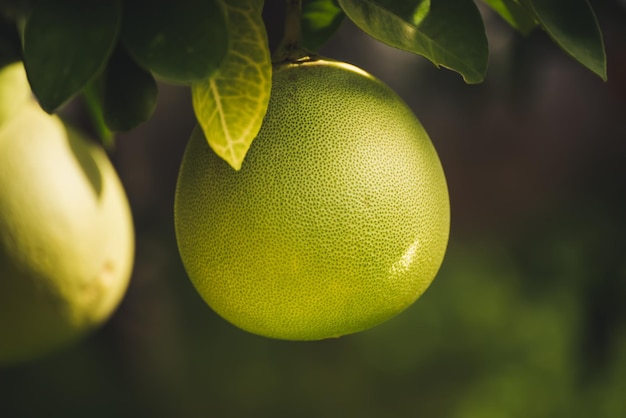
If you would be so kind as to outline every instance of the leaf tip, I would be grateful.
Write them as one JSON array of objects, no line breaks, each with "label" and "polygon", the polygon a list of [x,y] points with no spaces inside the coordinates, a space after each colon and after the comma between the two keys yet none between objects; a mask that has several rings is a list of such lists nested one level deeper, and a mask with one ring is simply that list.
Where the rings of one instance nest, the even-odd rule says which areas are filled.
[{"label": "leaf tip", "polygon": [[237,160],[226,160],[226,161],[230,166],[232,168],[236,171],[238,171],[241,169],[243,160],[239,159]]},{"label": "leaf tip", "polygon": [[47,113],[51,115],[55,113],[55,112],[59,106],[55,103],[52,103],[44,101],[38,99],[37,101],[40,107]]}]

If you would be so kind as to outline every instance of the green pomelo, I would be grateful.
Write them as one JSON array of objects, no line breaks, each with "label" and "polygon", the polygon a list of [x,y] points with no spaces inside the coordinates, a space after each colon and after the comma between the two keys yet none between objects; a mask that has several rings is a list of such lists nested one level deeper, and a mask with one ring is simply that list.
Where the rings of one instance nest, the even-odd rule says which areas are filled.
[{"label": "green pomelo", "polygon": [[11,119],[12,115],[32,99],[30,88],[23,67],[22,63],[11,63],[13,64],[2,66],[0,70],[0,127]]},{"label": "green pomelo", "polygon": [[179,175],[175,201],[175,225],[180,254],[189,275],[198,292],[219,315],[246,331],[270,337],[293,340],[316,340],[357,332],[381,323],[407,308],[426,290],[439,269],[447,245],[450,218],[448,192],[442,167],[429,137],[411,111],[393,91],[374,77],[351,65],[322,59],[281,65],[274,69],[271,99],[265,120],[239,171],[234,170],[212,152],[199,128],[194,131],[185,153]]},{"label": "green pomelo", "polygon": [[26,90],[28,99],[14,109],[7,105],[8,95],[0,95],[0,365],[26,361],[39,357],[74,341],[106,320],[118,305],[127,287],[132,267],[134,251],[134,235],[131,214],[123,188],[106,154],[96,145],[86,140],[56,117],[46,114],[30,96],[22,64],[14,64],[0,72],[0,89],[12,89],[21,84]]}]

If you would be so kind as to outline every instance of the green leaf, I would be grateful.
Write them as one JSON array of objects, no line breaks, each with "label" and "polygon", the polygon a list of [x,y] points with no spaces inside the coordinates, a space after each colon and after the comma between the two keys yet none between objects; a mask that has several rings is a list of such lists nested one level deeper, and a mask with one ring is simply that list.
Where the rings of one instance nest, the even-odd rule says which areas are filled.
[{"label": "green leaf", "polygon": [[0,67],[16,61],[21,60],[21,44],[16,26],[13,22],[5,21],[0,14]]},{"label": "green leaf", "polygon": [[121,2],[117,0],[56,0],[37,2],[32,12],[26,19],[22,35],[23,54],[25,66],[30,84],[43,109],[50,113],[54,112],[58,107],[80,91],[86,85],[101,71],[111,52],[117,38],[121,17]]},{"label": "green leaf", "polygon": [[218,72],[207,79],[192,85],[192,97],[195,114],[209,144],[216,153],[236,170],[240,169],[244,158],[252,142],[260,129],[268,105],[271,88],[271,60],[265,28],[261,15],[263,0],[226,0],[230,41],[227,55]]},{"label": "green leaf", "polygon": [[566,52],[604,80],[607,81],[606,64],[606,59],[602,35],[593,11],[587,0],[525,0],[526,4],[531,7],[543,28],[554,41],[558,45]]},{"label": "green leaf", "polygon": [[343,21],[345,15],[340,7],[339,8],[334,0],[304,0],[302,7],[302,41],[303,45],[307,50],[316,51],[335,33]]},{"label": "green leaf", "polygon": [[217,69],[224,58],[228,47],[228,32],[224,7],[221,0],[126,0],[124,4],[124,21],[122,31],[122,41],[136,61],[157,75],[171,82],[188,83],[209,77]]},{"label": "green leaf", "polygon": [[504,19],[515,29],[524,35],[528,35],[538,24],[532,12],[525,8],[516,0],[482,0],[486,3]]},{"label": "green leaf", "polygon": [[472,0],[432,0],[407,0],[403,1],[389,0],[339,0],[340,5],[348,17],[358,26],[373,37],[391,46],[424,56],[436,65],[451,69],[461,74],[467,83],[478,83],[483,81],[487,69],[488,49],[485,30],[480,13]]},{"label": "green leaf", "polygon": [[148,120],[155,109],[158,91],[156,82],[150,72],[138,66],[123,47],[117,47],[107,66],[104,76],[104,94],[103,107],[104,119],[108,127],[114,131],[127,131]]}]

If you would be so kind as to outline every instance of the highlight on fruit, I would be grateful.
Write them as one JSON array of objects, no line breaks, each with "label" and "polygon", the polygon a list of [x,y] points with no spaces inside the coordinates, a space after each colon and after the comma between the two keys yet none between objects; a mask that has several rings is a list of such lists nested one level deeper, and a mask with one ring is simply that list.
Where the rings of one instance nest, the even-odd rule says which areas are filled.
[{"label": "highlight on fruit", "polygon": [[268,109],[259,132],[237,172],[213,152],[199,127],[193,132],[182,161],[175,195],[175,223],[179,252],[192,283],[209,306],[222,317],[246,331],[267,337],[290,340],[319,340],[358,332],[382,323],[410,306],[429,286],[442,263],[448,239],[450,215],[447,185],[439,158],[424,128],[399,96],[379,80],[353,65],[322,58],[309,58],[275,64]]}]

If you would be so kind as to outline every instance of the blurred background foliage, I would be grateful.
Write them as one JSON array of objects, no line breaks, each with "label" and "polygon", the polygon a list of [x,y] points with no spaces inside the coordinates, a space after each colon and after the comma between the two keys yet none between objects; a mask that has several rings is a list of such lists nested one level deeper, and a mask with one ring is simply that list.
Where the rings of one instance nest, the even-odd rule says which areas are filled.
[{"label": "blurred background foliage", "polygon": [[[410,104],[432,137],[447,174],[452,204],[452,228],[449,250],[441,270],[430,289],[406,312],[375,329],[339,339],[308,343],[277,341],[246,334],[223,321],[202,302],[187,278],[177,252],[173,227],[173,200],[177,171],[194,119],[188,89],[162,85],[156,115],[140,128],[119,136],[113,158],[129,194],[137,229],[137,260],[131,285],[123,304],[107,324],[79,344],[36,362],[0,370],[0,418],[63,417],[416,417],[440,418],[626,417],[626,225],[626,4],[620,0],[592,1],[606,40],[609,82],[605,83],[568,57],[540,31],[523,38],[493,14],[483,9],[490,42],[490,67],[484,84],[468,86],[456,73],[437,70],[424,59],[385,47],[345,22],[322,53],[360,66],[387,82]],[[90,129],[80,102],[63,109],[67,117]]]}]

